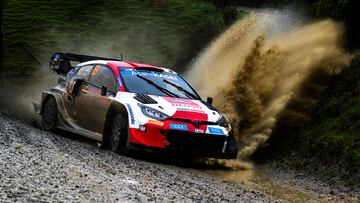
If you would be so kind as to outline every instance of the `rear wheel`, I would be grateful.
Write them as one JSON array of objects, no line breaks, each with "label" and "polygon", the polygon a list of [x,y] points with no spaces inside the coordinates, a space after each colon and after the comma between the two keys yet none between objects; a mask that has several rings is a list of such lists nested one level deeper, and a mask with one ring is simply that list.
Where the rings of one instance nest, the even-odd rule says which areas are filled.
[{"label": "rear wheel", "polygon": [[127,125],[127,121],[121,113],[118,113],[115,118],[113,122],[111,131],[110,138],[109,143],[110,141],[110,147],[112,151],[123,153],[127,152],[127,140],[128,136]]},{"label": "rear wheel", "polygon": [[55,98],[53,97],[51,97],[47,99],[44,104],[42,118],[42,128],[47,131],[54,131],[56,128],[58,112],[57,103]]}]

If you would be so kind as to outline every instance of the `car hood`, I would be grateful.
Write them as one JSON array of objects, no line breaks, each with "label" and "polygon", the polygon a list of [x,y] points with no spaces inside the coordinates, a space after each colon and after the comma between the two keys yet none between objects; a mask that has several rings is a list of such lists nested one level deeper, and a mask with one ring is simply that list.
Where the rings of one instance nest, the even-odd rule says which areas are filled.
[{"label": "car hood", "polygon": [[127,102],[137,106],[139,104],[145,105],[155,109],[164,113],[170,116],[174,119],[184,119],[194,121],[201,121],[214,122],[214,123],[220,119],[221,115],[216,109],[209,104],[203,101],[199,100],[194,100],[183,98],[177,98],[165,96],[158,96],[154,95],[140,94],[131,93],[126,95],[128,97]]}]

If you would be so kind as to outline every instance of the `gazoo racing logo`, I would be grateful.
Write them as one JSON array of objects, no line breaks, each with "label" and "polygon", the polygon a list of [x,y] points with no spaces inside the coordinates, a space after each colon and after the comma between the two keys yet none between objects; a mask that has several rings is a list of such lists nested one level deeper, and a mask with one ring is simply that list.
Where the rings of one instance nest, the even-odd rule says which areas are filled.
[{"label": "gazoo racing logo", "polygon": [[203,108],[199,105],[192,101],[187,99],[174,98],[168,97],[164,97],[164,99],[168,101],[168,102],[172,104],[172,106],[176,107],[177,110],[182,111],[188,111],[204,113]]}]

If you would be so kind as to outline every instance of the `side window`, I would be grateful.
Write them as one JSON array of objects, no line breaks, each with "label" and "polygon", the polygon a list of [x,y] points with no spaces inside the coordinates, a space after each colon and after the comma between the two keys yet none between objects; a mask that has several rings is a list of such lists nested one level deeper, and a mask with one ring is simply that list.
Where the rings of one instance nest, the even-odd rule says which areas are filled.
[{"label": "side window", "polygon": [[77,73],[77,75],[84,79],[86,81],[88,80],[91,72],[94,65],[89,65],[81,67],[80,68]]},{"label": "side window", "polygon": [[72,68],[67,74],[66,77],[66,81],[69,81],[71,78],[72,80],[72,78],[76,73],[76,68]]},{"label": "side window", "polygon": [[95,85],[101,86],[105,86],[106,87],[110,90],[116,91],[117,89],[117,84],[114,76],[112,71],[108,68],[104,66],[98,65],[96,65],[91,73],[90,77],[89,82]]}]

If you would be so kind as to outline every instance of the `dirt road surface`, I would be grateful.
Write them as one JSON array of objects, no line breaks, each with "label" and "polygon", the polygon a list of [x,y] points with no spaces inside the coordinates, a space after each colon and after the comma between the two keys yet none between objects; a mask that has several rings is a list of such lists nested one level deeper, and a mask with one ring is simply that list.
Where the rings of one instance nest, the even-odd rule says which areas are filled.
[{"label": "dirt road surface", "polygon": [[222,181],[211,176],[194,169],[179,167],[173,165],[150,162],[135,158],[121,156],[110,151],[98,148],[95,142],[71,135],[57,135],[39,130],[19,121],[0,115],[0,202],[48,202],[52,201],[77,202],[121,202],[125,201],[136,202],[155,201],[168,202],[172,201],[179,202],[233,202],[237,201],[252,202],[268,202],[274,200],[262,193],[239,184]]},{"label": "dirt road surface", "polygon": [[239,171],[216,169],[189,161],[177,160],[173,157],[163,157],[152,154],[127,156],[122,156],[105,149],[100,149],[94,141],[72,134],[62,132],[55,134],[42,131],[14,118],[0,114],[0,202],[125,202],[359,202],[358,195],[352,191],[334,189],[318,180],[274,165],[256,166],[255,170]]}]

